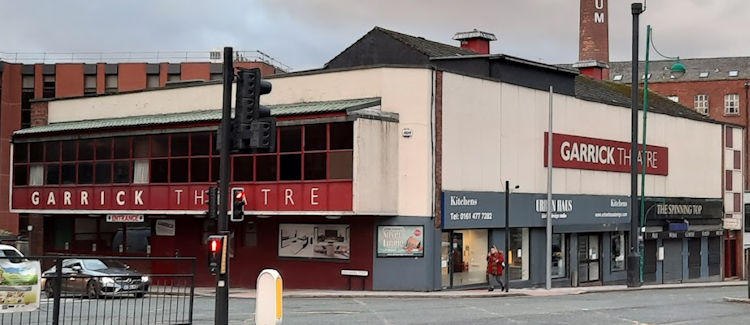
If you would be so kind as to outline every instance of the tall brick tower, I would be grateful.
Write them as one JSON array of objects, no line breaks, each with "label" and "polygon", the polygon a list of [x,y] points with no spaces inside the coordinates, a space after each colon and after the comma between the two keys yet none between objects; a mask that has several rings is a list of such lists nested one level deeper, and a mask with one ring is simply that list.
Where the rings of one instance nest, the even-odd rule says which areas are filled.
[{"label": "tall brick tower", "polygon": [[608,79],[609,46],[608,39],[608,7],[607,0],[580,0],[579,48],[579,62],[573,66],[580,69],[582,73],[598,79]]}]

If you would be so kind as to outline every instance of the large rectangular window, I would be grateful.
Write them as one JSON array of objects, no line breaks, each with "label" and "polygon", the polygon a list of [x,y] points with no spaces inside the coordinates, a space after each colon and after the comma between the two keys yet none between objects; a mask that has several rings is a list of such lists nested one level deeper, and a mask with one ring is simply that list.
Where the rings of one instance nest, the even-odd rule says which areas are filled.
[{"label": "large rectangular window", "polygon": [[728,94],[726,95],[725,96],[725,115],[739,115],[740,111],[739,105],[740,105],[739,95],[737,94]]},{"label": "large rectangular window", "polygon": [[[54,184],[74,185],[79,184],[104,184],[191,183],[214,182],[219,179],[219,152],[214,150],[215,136],[210,132],[200,132],[93,138],[89,139],[20,143],[14,144],[14,171],[18,177],[14,182],[15,186]],[[251,154],[234,154],[231,175],[233,182],[322,181],[329,180],[350,180],[353,176],[353,126],[351,122],[327,124],[318,124],[281,127],[277,129],[279,140],[276,152]]]},{"label": "large rectangular window", "polygon": [[565,234],[553,234],[552,239],[552,259],[551,276],[554,278],[560,278],[566,276],[566,251],[566,238]]},{"label": "large rectangular window", "polygon": [[625,241],[625,232],[618,232],[616,233],[612,233],[611,238],[611,271],[623,271],[625,268],[625,256],[626,252]]},{"label": "large rectangular window", "polygon": [[697,94],[696,96],[695,94],[694,108],[700,113],[706,115],[708,115],[709,111],[709,99],[707,94]]}]

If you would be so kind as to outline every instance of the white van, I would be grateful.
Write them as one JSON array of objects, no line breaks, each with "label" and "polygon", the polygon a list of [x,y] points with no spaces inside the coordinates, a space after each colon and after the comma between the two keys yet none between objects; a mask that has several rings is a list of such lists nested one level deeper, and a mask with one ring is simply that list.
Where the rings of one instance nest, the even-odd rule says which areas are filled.
[{"label": "white van", "polygon": [[3,244],[0,244],[0,257],[11,257],[7,259],[0,259],[0,262],[7,261],[14,263],[19,263],[24,261],[25,259],[21,258],[24,256],[19,250],[12,246]]}]

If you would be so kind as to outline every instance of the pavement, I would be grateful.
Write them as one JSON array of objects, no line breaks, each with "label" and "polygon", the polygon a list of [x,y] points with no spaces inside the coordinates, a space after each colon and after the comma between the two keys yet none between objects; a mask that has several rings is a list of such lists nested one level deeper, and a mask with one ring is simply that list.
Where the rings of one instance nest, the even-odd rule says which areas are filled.
[{"label": "pavement", "polygon": [[[288,298],[471,298],[517,296],[549,296],[572,295],[601,292],[667,289],[720,287],[733,286],[748,286],[747,281],[731,280],[733,281],[668,284],[645,285],[634,288],[629,288],[625,285],[614,285],[579,287],[553,288],[549,290],[542,288],[510,288],[508,293],[497,290],[490,292],[486,289],[448,290],[426,292],[404,291],[376,291],[340,290],[289,289],[283,291],[283,297]],[[230,288],[229,298],[256,299],[256,289]],[[215,287],[195,287],[195,296],[214,297]],[[726,301],[750,303],[750,299],[726,297]]]}]

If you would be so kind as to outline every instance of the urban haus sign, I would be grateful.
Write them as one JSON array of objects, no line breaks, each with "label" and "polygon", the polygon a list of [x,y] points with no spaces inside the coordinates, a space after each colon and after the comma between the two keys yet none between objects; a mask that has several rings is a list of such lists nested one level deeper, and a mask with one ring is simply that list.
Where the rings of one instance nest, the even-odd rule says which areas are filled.
[{"label": "urban haus sign", "polygon": [[[628,173],[631,171],[631,143],[607,140],[554,133],[553,138],[553,168],[563,168],[608,171]],[[640,172],[640,167],[645,160],[647,174],[668,176],[668,148],[657,146],[647,145],[645,157],[643,157],[642,148],[640,144],[636,157]],[[544,166],[548,166],[547,147],[547,134],[545,131],[544,140],[545,151]]]}]

